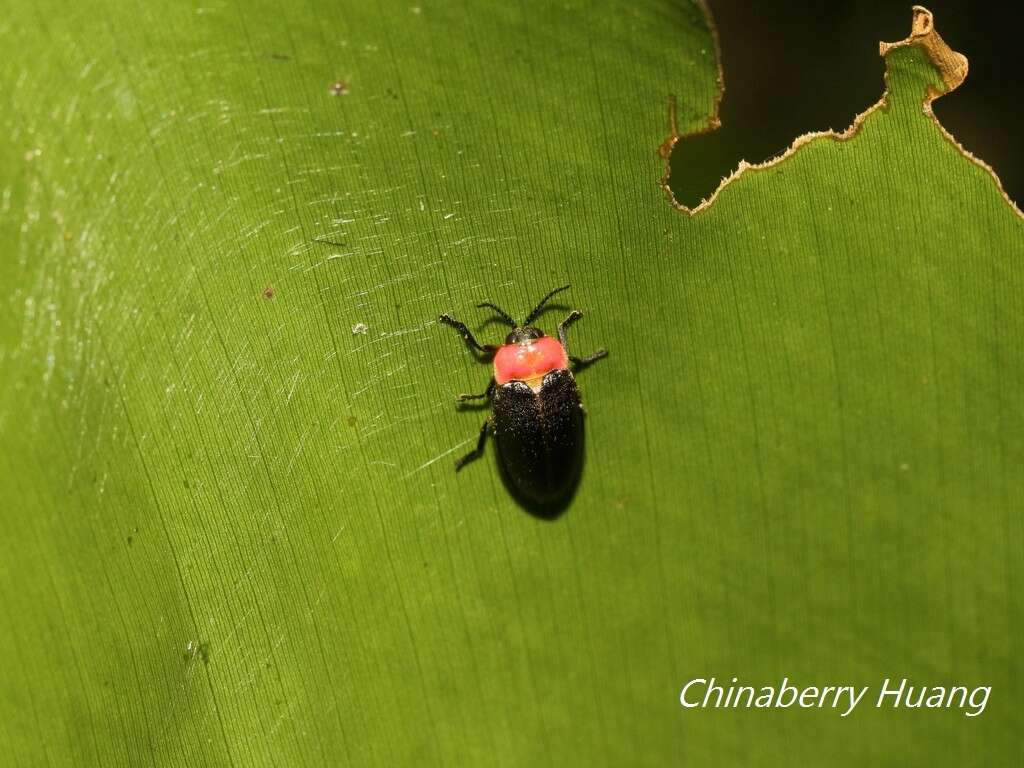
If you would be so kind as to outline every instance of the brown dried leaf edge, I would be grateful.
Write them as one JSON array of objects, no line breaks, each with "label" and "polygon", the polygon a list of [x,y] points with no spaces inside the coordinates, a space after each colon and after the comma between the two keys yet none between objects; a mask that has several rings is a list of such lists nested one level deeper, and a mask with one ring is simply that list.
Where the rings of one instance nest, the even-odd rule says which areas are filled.
[{"label": "brown dried leaf edge", "polygon": [[[889,93],[888,87],[878,102],[857,116],[848,128],[840,132],[832,130],[807,133],[797,137],[784,153],[765,162],[756,164],[741,160],[735,171],[721,182],[712,195],[693,208],[682,205],[675,198],[669,186],[671,151],[680,139],[713,131],[720,126],[719,110],[724,88],[718,37],[710,12],[702,0],[701,4],[712,32],[718,63],[718,86],[712,115],[704,129],[684,136],[677,132],[674,100],[670,100],[670,135],[658,150],[665,163],[665,172],[659,183],[675,208],[692,216],[709,208],[722,190],[748,171],[764,170],[783,162],[811,141],[821,138],[845,141],[856,135],[865,119],[874,112],[886,106]],[[880,55],[884,57],[891,51],[898,48],[913,45],[923,48],[943,80],[946,87],[944,92],[930,87],[922,106],[923,113],[934,122],[944,136],[963,156],[989,173],[1007,204],[1019,217],[1024,218],[1024,213],[1009,197],[992,167],[970,153],[940,124],[931,107],[934,100],[958,87],[968,75],[968,62],[965,56],[950,49],[935,29],[933,14],[923,6],[913,6],[911,34],[905,39],[894,43],[879,43]]]}]

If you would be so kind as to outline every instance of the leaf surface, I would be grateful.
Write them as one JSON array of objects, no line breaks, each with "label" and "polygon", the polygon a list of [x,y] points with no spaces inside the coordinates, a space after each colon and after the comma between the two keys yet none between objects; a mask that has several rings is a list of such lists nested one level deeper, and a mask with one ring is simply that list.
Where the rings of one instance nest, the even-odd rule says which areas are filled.
[{"label": "leaf surface", "polygon": [[[0,114],[0,278],[7,290],[0,304],[0,524],[0,750],[16,765],[413,765],[1004,764],[1019,751],[1022,511],[1024,225],[986,170],[965,157],[921,106],[946,84],[921,41],[888,51],[888,97],[846,141],[818,136],[772,167],[741,174],[695,217],[674,209],[658,185],[671,95],[680,134],[703,128],[718,98],[715,46],[702,8],[690,3],[431,4],[83,3],[17,3],[1,24],[0,88],[13,106]],[[608,346],[611,356],[579,376],[588,413],[586,474],[571,507],[556,522],[531,518],[506,493],[492,454],[455,475],[454,459],[471,448],[483,414],[455,410],[454,393],[482,391],[489,373],[436,317],[449,310],[489,341],[505,333],[473,305],[490,299],[519,316],[546,291],[571,281],[565,304],[588,312],[570,333],[574,353]],[[985,715],[967,719],[960,711],[820,710],[683,710],[677,700],[684,681],[710,676],[757,685],[872,685],[889,676],[931,685],[993,685]],[[550,332],[563,315],[552,309],[540,322]]]}]

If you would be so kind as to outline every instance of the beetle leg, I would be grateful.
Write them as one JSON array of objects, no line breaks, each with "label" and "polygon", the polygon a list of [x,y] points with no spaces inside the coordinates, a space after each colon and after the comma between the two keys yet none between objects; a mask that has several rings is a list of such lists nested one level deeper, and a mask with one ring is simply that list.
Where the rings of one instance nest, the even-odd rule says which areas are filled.
[{"label": "beetle leg", "polygon": [[[583,312],[579,310],[573,310],[558,327],[558,339],[568,353],[567,330],[572,324],[583,316]],[[577,369],[583,368],[607,356],[608,352],[604,349],[600,349],[588,357],[580,358],[575,356],[569,355],[569,359]]]},{"label": "beetle leg", "polygon": [[492,377],[485,391],[480,394],[461,394],[457,395],[457,401],[462,402],[472,400],[489,399],[492,397],[496,384],[496,380]]},{"label": "beetle leg", "polygon": [[577,370],[583,368],[599,360],[604,358],[608,355],[608,351],[602,348],[587,357],[581,358],[573,356],[568,357]]},{"label": "beetle leg", "polygon": [[466,342],[472,347],[485,354],[494,354],[498,348],[494,345],[481,345],[474,337],[466,325],[462,322],[457,320],[446,314],[442,314],[439,318],[439,321],[456,329]]},{"label": "beetle leg", "polygon": [[583,312],[579,310],[573,310],[566,318],[563,322],[559,324],[557,329],[559,341],[566,350],[568,350],[567,335],[567,328],[583,316]]},{"label": "beetle leg", "polygon": [[490,420],[486,420],[483,424],[480,431],[476,447],[470,452],[456,461],[456,472],[466,464],[482,455],[484,448],[486,439],[491,426]]}]

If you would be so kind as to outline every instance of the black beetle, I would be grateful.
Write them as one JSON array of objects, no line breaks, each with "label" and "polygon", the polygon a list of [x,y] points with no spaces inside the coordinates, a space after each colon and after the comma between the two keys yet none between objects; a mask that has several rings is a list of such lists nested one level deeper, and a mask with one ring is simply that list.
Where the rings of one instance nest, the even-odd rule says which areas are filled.
[{"label": "black beetle", "polygon": [[522,324],[517,324],[507,312],[488,302],[476,305],[494,311],[513,328],[502,345],[480,345],[464,323],[442,313],[439,320],[457,330],[469,346],[493,359],[493,376],[483,394],[458,396],[459,401],[490,400],[493,414],[482,425],[475,449],[456,462],[456,470],[482,454],[488,432],[495,433],[501,467],[517,494],[527,502],[538,505],[557,503],[574,487],[581,468],[583,441],[583,408],[573,372],[606,356],[608,351],[601,349],[584,359],[569,355],[566,334],[567,328],[584,314],[574,309],[558,327],[558,339],[549,337],[532,325],[552,296],[571,287],[566,285],[548,293],[529,314]]}]

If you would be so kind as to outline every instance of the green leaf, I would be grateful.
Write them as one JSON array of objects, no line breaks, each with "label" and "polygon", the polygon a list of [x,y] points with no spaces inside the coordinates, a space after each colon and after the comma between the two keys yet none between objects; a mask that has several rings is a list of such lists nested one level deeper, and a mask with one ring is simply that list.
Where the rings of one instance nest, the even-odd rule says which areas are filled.
[{"label": "green leaf", "polygon": [[[965,156],[922,106],[948,73],[924,34],[888,52],[888,97],[847,140],[815,137],[779,163],[739,175],[694,217],[673,208],[658,185],[671,95],[680,134],[702,129],[717,101],[716,48],[701,8],[693,3],[553,4],[339,4],[18,3],[0,23],[0,88],[12,107],[0,114],[0,363],[0,656],[0,750],[12,765],[527,765],[822,764],[1009,765],[1020,750],[1022,587],[1024,225],[987,170]],[[450,310],[490,340],[502,332],[472,305],[489,299],[519,314],[552,287],[571,281],[566,303],[588,311],[570,338],[580,354],[607,345],[612,355],[579,376],[588,413],[586,473],[572,505],[554,522],[526,515],[504,488],[492,452],[455,476],[453,460],[471,447],[483,414],[456,410],[453,393],[482,390],[489,373],[435,317]],[[875,709],[697,710],[678,704],[686,680],[710,676],[755,685],[878,685],[887,677],[928,685],[993,686],[987,711]]]}]

